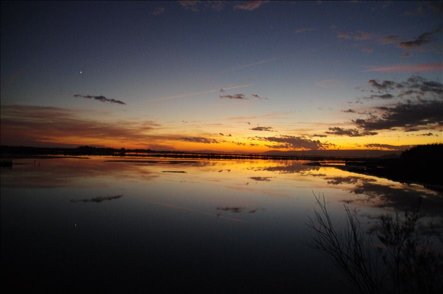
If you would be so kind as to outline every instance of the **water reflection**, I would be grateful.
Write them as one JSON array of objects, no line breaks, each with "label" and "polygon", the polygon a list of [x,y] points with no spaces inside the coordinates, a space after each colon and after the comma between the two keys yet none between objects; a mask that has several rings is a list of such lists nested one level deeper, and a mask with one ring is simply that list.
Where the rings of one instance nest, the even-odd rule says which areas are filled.
[{"label": "water reflection", "polygon": [[340,229],[345,225],[341,219],[347,214],[342,210],[343,202],[359,211],[359,217],[366,230],[373,226],[381,215],[401,210],[409,205],[415,205],[414,199],[423,198],[416,229],[435,237],[435,232],[427,223],[439,228],[443,207],[441,194],[416,185],[405,185],[379,178],[352,173],[329,166],[310,165],[301,161],[172,159],[156,158],[132,158],[91,157],[87,159],[16,159],[12,169],[1,169],[1,186],[2,262],[8,270],[6,279],[18,285],[31,284],[53,290],[67,284],[80,291],[87,283],[84,277],[94,277],[97,287],[91,291],[145,292],[146,288],[159,287],[165,292],[180,292],[191,289],[203,288],[210,292],[324,292],[338,289],[343,293],[353,293],[354,289],[344,282],[329,260],[305,244],[312,236],[312,232],[305,226],[306,220],[316,206],[313,192],[325,194],[332,219]]}]

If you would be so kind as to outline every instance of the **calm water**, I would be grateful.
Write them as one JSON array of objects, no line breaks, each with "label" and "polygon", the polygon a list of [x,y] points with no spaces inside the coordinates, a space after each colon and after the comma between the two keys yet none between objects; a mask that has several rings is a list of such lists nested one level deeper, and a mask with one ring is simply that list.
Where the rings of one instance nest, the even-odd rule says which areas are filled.
[{"label": "calm water", "polygon": [[350,173],[333,167],[308,165],[301,161],[223,160],[188,160],[91,157],[87,159],[72,158],[58,159],[18,159],[12,169],[1,169],[1,241],[2,267],[5,271],[2,287],[15,287],[19,289],[34,289],[39,288],[64,291],[93,291],[146,293],[154,288],[158,292],[183,292],[190,289],[204,289],[210,292],[265,292],[320,293],[332,290],[354,293],[343,274],[326,254],[312,247],[313,231],[306,225],[317,206],[313,195],[324,195],[333,221],[339,228],[345,222],[344,203],[357,210],[362,225],[369,228],[375,217],[381,214],[404,209],[416,203],[417,196],[424,198],[421,210],[426,218],[441,224],[443,203],[441,194],[416,185],[405,185],[380,178]]}]

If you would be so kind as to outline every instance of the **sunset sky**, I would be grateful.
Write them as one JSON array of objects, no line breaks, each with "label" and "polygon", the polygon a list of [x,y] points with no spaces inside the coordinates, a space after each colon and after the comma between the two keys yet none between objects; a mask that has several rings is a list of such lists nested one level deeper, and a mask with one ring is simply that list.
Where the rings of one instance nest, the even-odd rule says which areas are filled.
[{"label": "sunset sky", "polygon": [[278,2],[270,1],[210,2],[184,1],[150,2],[1,2],[1,145],[74,146],[85,145],[166,150],[237,152],[262,152],[272,150],[380,149],[398,150],[412,145],[443,142],[443,4],[436,2],[321,2]]}]

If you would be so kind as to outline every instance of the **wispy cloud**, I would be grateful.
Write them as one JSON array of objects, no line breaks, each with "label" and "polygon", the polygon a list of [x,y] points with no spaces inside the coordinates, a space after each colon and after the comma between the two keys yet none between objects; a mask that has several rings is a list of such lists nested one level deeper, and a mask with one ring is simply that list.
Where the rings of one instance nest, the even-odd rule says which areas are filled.
[{"label": "wispy cloud", "polygon": [[368,67],[367,71],[370,72],[379,72],[392,73],[401,72],[399,73],[406,72],[416,73],[421,72],[439,72],[443,71],[443,63],[430,63],[426,64],[409,64],[401,65],[379,66],[372,66]]},{"label": "wispy cloud", "polygon": [[411,147],[411,145],[403,145],[399,146],[397,145],[383,144],[375,143],[371,143],[364,146],[367,148],[381,150],[385,150],[400,151],[405,150]]},{"label": "wispy cloud", "polygon": [[158,16],[164,13],[165,12],[165,8],[163,7],[156,7],[151,13],[151,15],[156,16]]},{"label": "wispy cloud", "polygon": [[151,99],[149,99],[150,102],[163,101],[171,100],[189,97],[194,97],[202,95],[210,94],[219,92],[223,92],[235,89],[240,89],[249,87],[253,84],[240,84],[236,85],[231,85],[225,86],[221,88],[216,88],[202,91],[190,92],[176,95],[160,97]]},{"label": "wispy cloud", "polygon": [[245,1],[241,3],[234,5],[234,9],[237,10],[244,10],[251,11],[255,10],[259,8],[265,3],[268,1],[252,0],[250,1]]},{"label": "wispy cloud", "polygon": [[179,0],[179,4],[184,8],[191,11],[196,12],[208,10],[219,11],[223,10],[226,6],[231,7],[235,10],[241,10],[252,11],[257,9],[261,7],[261,6],[268,1],[264,1],[257,0],[238,2],[239,1],[234,2],[224,1],[206,1],[184,0]]},{"label": "wispy cloud", "polygon": [[[371,41],[375,44],[389,45],[393,45],[406,51],[405,55],[410,53],[410,51],[419,49],[421,50],[425,50],[425,46],[437,40],[436,35],[443,31],[443,27],[441,26],[435,29],[421,34],[414,38],[410,39],[405,39],[397,35],[389,34],[391,35],[381,36],[377,33],[362,31],[351,32],[343,31],[337,31],[336,28],[332,28],[338,39],[357,42],[367,41]],[[362,52],[368,53],[372,53],[375,49],[372,47],[360,47],[356,45]]]},{"label": "wispy cloud", "polygon": [[341,32],[337,32],[336,35],[338,39],[348,40],[359,41],[364,41],[372,39],[374,35],[373,33],[361,31],[353,32],[347,32],[339,31]]},{"label": "wispy cloud", "polygon": [[311,27],[300,27],[296,29],[293,31],[297,34],[308,32],[311,32],[317,30]]},{"label": "wispy cloud", "polygon": [[113,103],[117,104],[126,105],[126,103],[120,100],[107,98],[106,97],[101,95],[97,96],[89,95],[84,95],[76,94],[73,96],[77,98],[81,98],[92,99],[97,100],[101,102],[106,102]]},{"label": "wispy cloud", "polygon": [[199,5],[201,1],[195,0],[179,0],[178,2],[183,8],[188,9],[195,12],[199,10]]},{"label": "wispy cloud", "polygon": [[62,144],[60,145],[72,144],[79,145],[88,142],[120,142],[125,144],[129,142],[137,144],[145,144],[148,138],[150,133],[160,127],[158,123],[149,120],[143,121],[117,121],[113,122],[88,119],[81,116],[82,112],[64,108],[16,105],[2,105],[1,112],[1,135],[2,143],[23,145]]},{"label": "wispy cloud", "polygon": [[241,64],[239,65],[226,70],[222,71],[222,73],[242,70],[256,66],[266,64],[275,61],[282,57],[276,58],[278,57],[271,57],[273,58],[269,58],[256,61],[244,64]]}]

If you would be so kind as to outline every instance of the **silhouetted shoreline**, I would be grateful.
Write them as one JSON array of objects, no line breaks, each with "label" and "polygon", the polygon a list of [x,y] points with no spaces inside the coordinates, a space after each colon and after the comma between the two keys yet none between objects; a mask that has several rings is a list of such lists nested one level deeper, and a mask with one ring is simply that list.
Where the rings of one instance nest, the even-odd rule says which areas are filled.
[{"label": "silhouetted shoreline", "polygon": [[408,183],[415,183],[422,184],[427,187],[436,190],[443,191],[443,183],[440,171],[443,165],[443,144],[432,144],[417,146],[403,152],[399,158],[378,158],[364,161],[352,160],[346,161],[345,166],[338,167],[348,171],[381,177],[396,181]]},{"label": "silhouetted shoreline", "polygon": [[196,152],[174,151],[161,151],[146,149],[105,148],[88,146],[82,146],[75,148],[43,147],[17,146],[0,146],[0,157],[4,159],[7,158],[29,158],[42,157],[46,158],[50,157],[67,156],[112,156],[141,157],[145,156],[154,157],[179,158],[226,159],[251,159],[292,160],[342,160],[346,159],[363,160],[370,158],[382,156],[396,157],[399,153],[376,150],[371,150],[375,153],[371,156],[345,155],[337,155],[337,150],[332,156],[318,150],[310,151],[290,151],[286,152],[272,151],[261,153],[231,153],[209,152]]},{"label": "silhouetted shoreline", "polygon": [[417,146],[405,151],[399,156],[393,153],[389,156],[381,157],[354,157],[319,155],[290,155],[294,153],[284,153],[272,154],[268,152],[264,154],[234,154],[174,151],[157,151],[146,149],[103,148],[87,146],[82,146],[75,148],[56,148],[17,146],[0,146],[1,163],[2,167],[13,168],[13,159],[22,158],[51,158],[66,157],[84,158],[88,156],[145,157],[200,159],[216,160],[221,159],[250,159],[273,160],[311,160],[310,165],[324,165],[336,167],[347,171],[381,177],[400,182],[422,184],[434,190],[443,190],[443,186],[440,174],[435,172],[443,166],[443,143]]}]

